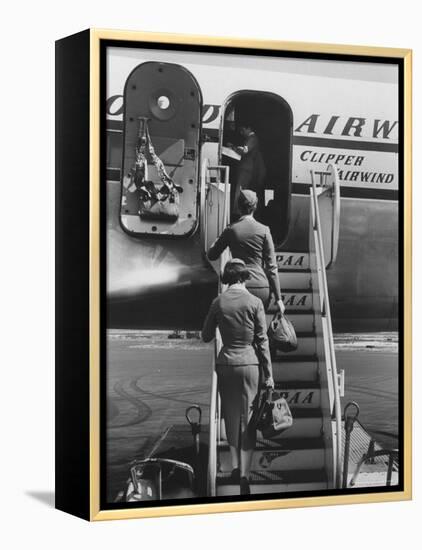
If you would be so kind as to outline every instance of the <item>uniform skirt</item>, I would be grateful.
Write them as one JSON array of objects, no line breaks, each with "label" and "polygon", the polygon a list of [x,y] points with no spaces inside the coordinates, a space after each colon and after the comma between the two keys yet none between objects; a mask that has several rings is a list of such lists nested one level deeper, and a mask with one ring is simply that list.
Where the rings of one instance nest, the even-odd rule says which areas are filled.
[{"label": "uniform skirt", "polygon": [[227,438],[229,445],[245,450],[249,450],[255,448],[256,436],[256,430],[251,430],[248,426],[258,394],[259,382],[259,369],[258,365],[234,366],[226,365],[217,366],[217,372],[221,401],[222,415],[224,419]]}]

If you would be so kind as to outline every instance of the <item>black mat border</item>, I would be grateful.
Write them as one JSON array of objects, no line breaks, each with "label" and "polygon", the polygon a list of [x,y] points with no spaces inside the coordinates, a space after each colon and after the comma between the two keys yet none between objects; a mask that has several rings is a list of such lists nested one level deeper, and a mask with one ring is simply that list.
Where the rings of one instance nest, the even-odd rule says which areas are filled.
[{"label": "black mat border", "polygon": [[404,383],[404,351],[403,347],[404,325],[404,290],[403,286],[404,258],[404,131],[404,59],[392,57],[304,52],[218,46],[192,45],[177,43],[167,44],[156,42],[102,39],[100,43],[100,106],[106,106],[106,54],[108,46],[135,49],[155,49],[167,51],[252,55],[259,57],[272,57],[388,64],[397,65],[399,72],[399,213],[398,221],[399,243],[399,382],[400,407],[399,414],[399,450],[400,472],[398,486],[360,489],[349,489],[254,495],[252,498],[239,496],[227,497],[209,497],[145,502],[141,505],[128,503],[111,503],[106,501],[106,381],[107,350],[106,341],[106,323],[107,315],[106,292],[106,268],[107,262],[106,229],[106,110],[101,107],[100,133],[100,300],[100,510],[145,509],[171,506],[250,501],[252,510],[254,501],[316,497],[399,492],[404,490]]}]

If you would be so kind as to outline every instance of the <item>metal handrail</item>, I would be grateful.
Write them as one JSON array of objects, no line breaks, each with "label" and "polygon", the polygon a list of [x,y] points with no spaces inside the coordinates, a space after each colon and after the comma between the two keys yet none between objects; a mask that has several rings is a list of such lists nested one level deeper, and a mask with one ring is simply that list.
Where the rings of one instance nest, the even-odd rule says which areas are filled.
[{"label": "metal handrail", "polygon": [[331,198],[333,206],[333,211],[331,229],[331,237],[330,256],[329,261],[326,266],[328,270],[335,262],[337,257],[339,237],[340,215],[340,187],[337,167],[333,164],[329,164],[326,170],[321,171],[311,170],[311,179],[315,175],[320,175],[320,184],[319,188],[323,191],[327,189],[327,176],[333,175],[334,181],[331,191]]},{"label": "metal handrail", "polygon": [[214,351],[211,385],[210,408],[210,413],[209,446],[208,475],[208,492],[209,496],[215,496],[216,492],[216,459],[217,437],[217,384],[216,362],[216,355]]},{"label": "metal handrail", "polygon": [[328,357],[331,373],[331,382],[334,398],[334,414],[337,434],[335,447],[336,451],[335,470],[335,488],[341,487],[341,454],[342,447],[341,414],[341,407],[337,368],[334,347],[328,292],[322,236],[321,224],[317,196],[317,190],[313,173],[311,170],[311,176],[312,186],[310,190],[312,219],[316,253],[317,269],[321,284],[319,293],[320,299],[321,316],[326,319],[326,324],[323,323],[324,338],[328,344],[329,350],[329,357]]},{"label": "metal handrail", "polygon": [[[345,443],[344,447],[343,460],[342,483],[342,488],[346,488],[347,486],[348,471],[349,467],[350,447],[351,435],[353,431],[355,422],[356,422],[360,413],[360,407],[356,402],[352,401],[345,406],[344,412]],[[348,413],[349,409],[353,411],[353,412]]]},{"label": "metal handrail", "polygon": [[[219,418],[219,405],[218,382],[216,371],[216,360],[221,347],[221,336],[217,327],[214,349],[211,385],[210,408],[209,452],[208,471],[208,494],[215,497],[216,491],[216,471],[217,465],[216,460],[217,456],[217,446],[220,435]],[[229,190],[229,168],[226,166],[211,166],[207,165],[204,171],[215,169],[220,170],[224,169],[224,186],[223,216],[218,220],[222,222],[219,225],[219,235],[229,223],[229,207],[230,203]],[[220,270],[222,271],[229,256],[229,253],[222,254],[220,261]],[[207,237],[207,218],[206,209],[204,206],[204,217],[202,221],[205,224],[204,233]],[[220,279],[218,287],[219,294],[225,289]],[[204,245],[208,242],[205,240]]]},{"label": "metal handrail", "polygon": [[[334,183],[331,191],[332,195],[333,211],[332,224],[331,237],[331,241],[330,260],[325,268],[328,269],[335,263],[337,255],[338,249],[339,228],[340,220],[340,190],[338,174],[337,169],[333,164],[327,165],[332,171],[334,175]],[[326,173],[329,175],[332,173],[328,172]]]},{"label": "metal handrail", "polygon": [[379,457],[384,456],[388,457],[388,463],[386,475],[386,486],[391,486],[391,482],[392,478],[394,463],[395,459],[397,462],[398,453],[399,453],[398,449],[381,449],[379,450],[365,453],[362,457],[357,465],[354,473],[350,481],[349,486],[354,487],[361,468],[363,464],[369,460]]},{"label": "metal handrail", "polygon": [[200,239],[206,253],[206,244],[208,240],[208,229],[207,214],[206,209],[208,189],[206,179],[209,163],[208,159],[204,159],[201,165],[200,195]]},{"label": "metal handrail", "polygon": [[332,191],[334,195],[333,200],[333,214],[332,235],[331,258],[330,262],[329,267],[335,262],[337,257],[339,240],[340,224],[340,190],[339,179],[337,169],[334,165],[332,165],[335,176],[334,186]]},{"label": "metal handrail", "polygon": [[[393,469],[394,465],[398,466],[398,449],[381,449],[375,450],[375,439],[371,437],[367,451],[363,453],[361,458],[357,464],[351,478],[348,484],[349,464],[349,452],[351,439],[351,435],[354,429],[354,425],[358,424],[365,433],[369,435],[369,431],[359,419],[360,408],[356,402],[353,401],[348,403],[344,409],[345,444],[342,488],[353,487],[355,484],[363,464],[369,462],[373,463],[374,459],[385,456],[388,457],[388,462],[386,476],[386,487],[391,485]],[[354,413],[348,413],[348,410],[354,406]]]}]

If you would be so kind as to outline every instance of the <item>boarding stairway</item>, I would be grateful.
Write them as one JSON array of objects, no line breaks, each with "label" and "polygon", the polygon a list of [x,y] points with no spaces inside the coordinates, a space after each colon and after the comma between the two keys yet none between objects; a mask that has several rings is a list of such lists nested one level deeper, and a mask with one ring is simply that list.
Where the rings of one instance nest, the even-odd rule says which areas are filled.
[{"label": "boarding stairway", "polygon": [[[294,325],[298,339],[298,349],[291,353],[273,352],[273,375],[276,388],[288,401],[293,417],[293,426],[271,440],[264,439],[259,431],[251,468],[250,481],[251,494],[311,492],[341,487],[341,408],[340,404],[341,380],[337,373],[331,324],[326,274],[326,268],[335,261],[338,244],[339,213],[339,188],[336,170],[331,164],[325,172],[311,172],[309,235],[309,251],[280,251],[276,253],[283,300],[287,315]],[[214,371],[211,394],[208,490],[210,496],[239,495],[239,486],[232,483],[230,475],[232,469],[228,444],[225,437],[224,422],[220,416],[220,404],[216,375]],[[228,223],[228,169],[207,166],[203,170],[203,219],[213,219],[213,225],[204,224],[207,238],[203,240],[207,247]],[[275,304],[271,304],[267,313],[267,322],[270,322],[276,310]],[[214,267],[218,273],[227,261],[227,255]],[[224,176],[212,181],[213,172],[224,171]],[[221,342],[217,333],[215,355],[217,356]]]}]

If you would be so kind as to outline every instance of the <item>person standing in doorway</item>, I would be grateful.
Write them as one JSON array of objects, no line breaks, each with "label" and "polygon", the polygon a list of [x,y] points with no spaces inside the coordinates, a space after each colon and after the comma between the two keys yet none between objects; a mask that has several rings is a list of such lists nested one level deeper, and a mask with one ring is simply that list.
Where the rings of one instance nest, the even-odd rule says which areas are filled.
[{"label": "person standing in doorway", "polygon": [[264,206],[266,167],[264,161],[260,148],[259,139],[250,123],[242,123],[239,127],[239,132],[244,142],[243,145],[232,145],[232,149],[241,156],[236,171],[236,178],[234,194],[234,213],[239,214],[236,210],[239,194],[242,189],[249,189],[255,191],[257,195],[259,208],[263,208]]}]

